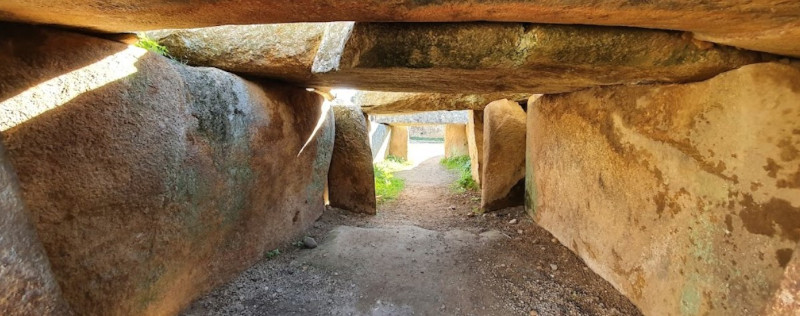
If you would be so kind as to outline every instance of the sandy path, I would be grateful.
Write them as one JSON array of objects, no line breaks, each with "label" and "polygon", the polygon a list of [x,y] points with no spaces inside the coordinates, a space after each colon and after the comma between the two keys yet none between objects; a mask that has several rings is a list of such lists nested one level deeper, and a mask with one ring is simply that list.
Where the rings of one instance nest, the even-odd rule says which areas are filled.
[{"label": "sandy path", "polygon": [[[635,307],[606,282],[586,268],[581,261],[525,215],[521,207],[511,208],[483,216],[467,216],[478,204],[475,193],[454,193],[449,185],[457,178],[438,164],[440,157],[426,159],[413,169],[396,173],[406,180],[406,188],[396,200],[380,206],[377,216],[353,215],[339,209],[330,209],[308,234],[320,242],[319,248],[308,250],[287,245],[277,258],[260,262],[233,281],[197,301],[185,311],[184,315],[531,315],[531,311],[539,315],[640,315]],[[515,217],[520,223],[508,224]]]}]

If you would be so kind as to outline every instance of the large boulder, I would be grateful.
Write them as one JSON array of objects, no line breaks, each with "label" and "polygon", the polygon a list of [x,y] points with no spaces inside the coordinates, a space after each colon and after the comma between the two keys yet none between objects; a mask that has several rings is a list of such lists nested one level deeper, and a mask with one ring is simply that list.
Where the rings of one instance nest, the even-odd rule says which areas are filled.
[{"label": "large boulder", "polygon": [[0,3],[0,19],[32,23],[53,24],[111,32],[211,26],[230,24],[256,24],[290,22],[363,21],[427,22],[504,21],[532,22],[554,24],[590,24],[678,30],[696,32],[699,38],[751,49],[796,56],[800,56],[800,44],[796,40],[800,34],[800,4],[794,1],[770,0],[743,1],[739,0],[719,0],[711,2],[701,2],[690,0],[660,1],[620,1],[564,0],[537,1],[519,0],[490,1],[484,0],[448,0],[434,1],[400,0],[391,1],[377,0],[353,1],[325,0],[303,0],[279,2],[263,0],[247,1],[220,0],[216,1],[200,0],[168,1],[117,0],[112,2],[96,0],[5,0]]},{"label": "large boulder", "polygon": [[4,26],[0,39],[0,57],[5,71],[0,74],[0,123],[9,158],[19,177],[21,191],[64,296],[77,315],[174,315],[201,293],[227,281],[263,257],[266,252],[297,237],[319,217],[324,209],[323,192],[333,144],[333,124],[319,124],[322,98],[301,88],[272,83],[254,83],[217,69],[189,67],[141,49],[78,34],[35,27]]},{"label": "large boulder", "polygon": [[415,112],[432,111],[482,110],[487,104],[495,100],[504,99],[519,101],[527,100],[530,95],[525,93],[519,94],[500,93],[482,94],[454,94],[432,93],[389,92],[375,91],[359,91],[354,98],[354,103],[362,107],[362,110],[371,114],[385,114]]},{"label": "large boulder", "polygon": [[522,107],[516,102],[505,100],[498,100],[487,105],[483,114],[484,125],[483,136],[483,165],[481,169],[481,206],[484,210],[489,211],[524,204],[525,149],[526,125],[526,114]]},{"label": "large boulder", "polygon": [[363,90],[456,93],[562,93],[595,86],[645,83],[652,82],[687,82],[707,79],[725,71],[764,60],[762,54],[740,50],[730,47],[701,45],[679,32],[626,28],[556,25],[539,25],[519,23],[356,23],[349,32],[344,32],[341,40],[329,41],[330,45],[322,45],[312,68],[319,85],[356,87]]},{"label": "large boulder", "polygon": [[445,124],[444,143],[445,158],[450,158],[467,155],[469,154],[466,129],[466,124]]},{"label": "large boulder", "polygon": [[348,23],[341,23],[308,23],[249,25],[235,26],[231,25],[194,29],[166,30],[147,32],[148,36],[167,48],[172,57],[192,65],[209,66],[237,73],[265,77],[277,78],[298,83],[310,82],[312,77],[311,68],[320,45],[327,32],[336,32]]},{"label": "large boulder", "polygon": [[369,134],[366,127],[366,121],[362,112],[359,107],[342,105],[333,106],[335,121],[335,139],[328,180],[330,205],[357,213],[376,214],[376,207],[375,182],[371,151]]},{"label": "large boulder", "polygon": [[527,206],[534,219],[637,305],[645,315],[696,315],[761,314],[778,287],[800,241],[800,102],[800,69],[784,64],[766,63],[742,67],[703,82],[681,85],[652,85],[598,88],[568,94],[543,96],[528,107]]},{"label": "large boulder", "polygon": [[391,127],[389,145],[388,144],[387,156],[392,156],[400,158],[406,160],[408,159],[408,149],[409,135],[407,126],[397,125],[392,125]]},{"label": "large boulder", "polygon": [[4,146],[0,143],[0,211],[0,259],[0,315],[70,315],[70,310],[63,299],[60,289],[52,271],[44,249],[31,222],[20,193],[16,175],[8,160]]},{"label": "large boulder", "polygon": [[469,111],[468,116],[468,123],[466,128],[467,136],[468,148],[470,159],[471,174],[473,179],[479,187],[481,184],[481,172],[483,164],[483,133],[484,123],[483,125],[484,110],[479,111]]}]

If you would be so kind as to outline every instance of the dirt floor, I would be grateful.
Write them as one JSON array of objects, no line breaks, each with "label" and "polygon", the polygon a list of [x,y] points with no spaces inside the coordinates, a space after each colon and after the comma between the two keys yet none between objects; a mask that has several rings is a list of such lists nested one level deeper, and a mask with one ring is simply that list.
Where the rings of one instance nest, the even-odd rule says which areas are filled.
[{"label": "dirt floor", "polygon": [[[287,244],[276,257],[263,260],[234,280],[195,302],[184,311],[184,315],[540,315],[641,315],[638,310],[609,284],[586,267],[583,262],[528,218],[521,206],[481,215],[473,212],[479,206],[479,196],[476,192],[457,193],[450,186],[457,177],[438,163],[442,156],[418,156],[411,159],[426,159],[411,169],[395,174],[406,180],[406,187],[397,199],[379,206],[377,216],[354,215],[340,209],[329,209],[308,233],[320,246],[312,250]],[[439,154],[425,143],[430,153]]]}]

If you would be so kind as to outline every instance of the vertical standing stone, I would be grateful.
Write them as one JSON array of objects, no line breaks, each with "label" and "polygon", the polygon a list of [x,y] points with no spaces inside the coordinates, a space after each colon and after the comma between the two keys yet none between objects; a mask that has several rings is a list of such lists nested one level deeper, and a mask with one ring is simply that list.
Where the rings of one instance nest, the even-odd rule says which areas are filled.
[{"label": "vertical standing stone", "polygon": [[391,125],[391,132],[390,139],[389,148],[387,152],[387,156],[390,155],[407,160],[408,158],[408,143],[409,139],[408,128],[407,126],[395,125]]},{"label": "vertical standing stone", "polygon": [[484,111],[484,130],[483,137],[484,153],[482,172],[482,194],[481,207],[485,210],[489,211],[511,206],[522,205],[524,200],[525,151],[526,113],[518,103],[507,100],[498,100],[487,105]]},{"label": "vertical standing stone", "polygon": [[478,186],[481,186],[481,169],[483,165],[483,110],[475,110],[473,111],[469,111],[469,120],[467,126],[467,133],[468,147],[471,164],[471,173],[474,180]]},{"label": "vertical standing stone", "polygon": [[376,214],[376,203],[374,174],[369,137],[364,116],[359,107],[338,105],[333,107],[335,122],[335,136],[334,147],[328,179],[330,205],[357,213]]},{"label": "vertical standing stone", "polygon": [[445,138],[444,142],[445,150],[445,157],[450,158],[469,154],[467,141],[466,124],[447,124],[445,127]]},{"label": "vertical standing stone", "polygon": [[761,315],[786,276],[796,276],[796,253],[800,239],[800,70],[789,65],[766,63],[746,66],[705,81],[690,84],[626,86],[591,89],[567,94],[543,96],[529,107],[528,133],[528,206],[536,221],[579,256],[595,271],[627,296],[647,315],[726,315],[739,313]]},{"label": "vertical standing stone", "polygon": [[16,176],[7,158],[4,146],[0,143],[0,315],[61,315],[70,314],[68,307],[62,298],[59,286],[51,270],[49,261],[38,237],[35,229],[29,218],[20,194]]}]

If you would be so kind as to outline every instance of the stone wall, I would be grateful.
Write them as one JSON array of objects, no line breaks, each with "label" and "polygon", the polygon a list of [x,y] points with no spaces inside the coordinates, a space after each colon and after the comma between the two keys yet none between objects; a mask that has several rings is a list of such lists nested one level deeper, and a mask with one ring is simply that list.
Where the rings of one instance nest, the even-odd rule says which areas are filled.
[{"label": "stone wall", "polygon": [[69,315],[70,311],[62,297],[60,289],[52,271],[44,249],[30,220],[21,197],[16,175],[7,158],[5,148],[0,143],[0,315]]},{"label": "stone wall", "polygon": [[770,63],[746,66],[703,82],[681,85],[660,85],[596,88],[568,94],[545,96],[528,106],[527,208],[536,221],[577,254],[596,272],[609,281],[648,315],[696,315],[761,314],[778,287],[800,239],[800,70],[788,65]]},{"label": "stone wall", "polygon": [[0,56],[5,70],[0,75],[0,126],[10,159],[17,172],[23,197],[65,297],[78,315],[173,315],[201,293],[228,280],[263,257],[266,252],[297,237],[316,220],[323,210],[323,190],[333,144],[332,123],[317,124],[325,116],[321,109],[322,98],[303,89],[270,82],[251,83],[231,74],[211,68],[194,68],[116,42],[45,28],[4,25],[0,40]]}]

